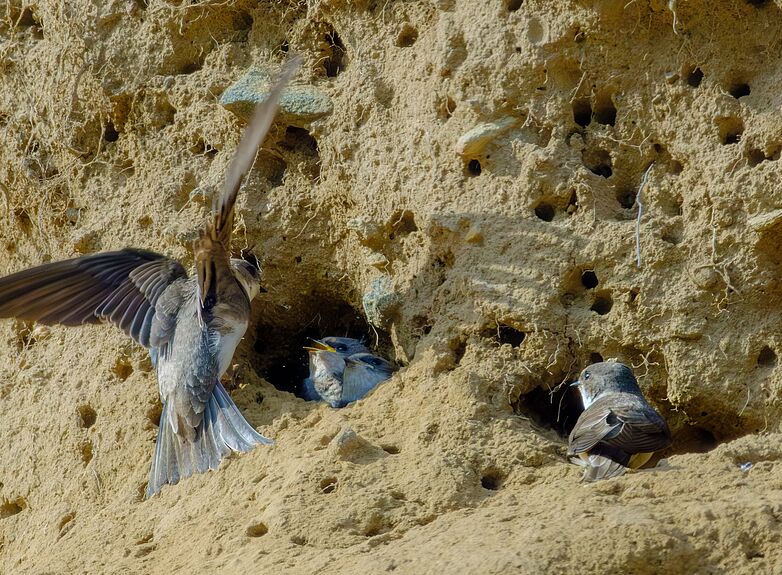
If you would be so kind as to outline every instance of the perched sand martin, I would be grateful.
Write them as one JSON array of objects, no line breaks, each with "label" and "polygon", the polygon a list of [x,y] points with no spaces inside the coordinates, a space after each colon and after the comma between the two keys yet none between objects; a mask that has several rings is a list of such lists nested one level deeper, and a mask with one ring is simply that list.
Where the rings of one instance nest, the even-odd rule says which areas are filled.
[{"label": "perched sand martin", "polygon": [[369,353],[358,353],[345,358],[345,368],[343,377],[342,394],[341,402],[343,406],[364,397],[380,383],[390,378],[394,370],[392,364],[383,358]]},{"label": "perched sand martin", "polygon": [[303,381],[303,396],[305,400],[316,401],[322,400],[327,402],[333,407],[340,407],[342,392],[342,380],[345,367],[345,358],[356,353],[368,353],[369,349],[360,341],[352,338],[342,337],[327,337],[320,340],[313,340],[312,346],[305,346],[309,356],[309,376]]},{"label": "perched sand martin", "polygon": [[110,320],[148,350],[156,371],[163,409],[145,497],[155,495],[165,483],[173,484],[190,475],[217,468],[221,459],[231,451],[246,452],[258,444],[272,444],[246,421],[219,381],[248,325],[251,300],[260,292],[259,269],[245,260],[230,257],[235,202],[240,185],[273,121],[281,92],[299,65],[299,58],[287,63],[265,101],[259,104],[228,169],[222,190],[213,203],[213,217],[193,243],[195,274],[190,278],[180,262],[153,252],[130,248],[112,252],[99,253],[28,269],[0,279],[0,317],[16,317],[46,324],[78,325]]},{"label": "perched sand martin", "polygon": [[666,422],[646,401],[630,368],[618,362],[602,362],[591,365],[583,370],[578,380],[571,385],[578,386],[585,409],[579,418],[569,437],[568,456],[579,456],[571,460],[585,467],[583,481],[595,481],[618,476],[624,473],[628,467],[635,469],[645,464],[653,453],[672,445],[671,434]]}]

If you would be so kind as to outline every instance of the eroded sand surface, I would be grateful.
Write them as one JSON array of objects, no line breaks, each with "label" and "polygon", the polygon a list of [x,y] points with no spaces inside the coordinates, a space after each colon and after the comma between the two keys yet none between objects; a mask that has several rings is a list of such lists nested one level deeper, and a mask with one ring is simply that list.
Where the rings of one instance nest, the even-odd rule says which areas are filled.
[{"label": "eroded sand surface", "polygon": [[[242,369],[233,397],[261,432],[277,441],[141,501],[160,416],[155,379],[145,352],[110,325],[69,329],[0,321],[0,556],[3,573],[608,573],[782,573],[782,370],[777,357],[782,350],[782,194],[779,156],[782,149],[782,3],[771,1],[700,2],[630,1],[503,0],[202,2],[9,0],[0,12],[0,274],[70,256],[132,245],[191,260],[190,243],[204,220],[244,124],[219,98],[251,69],[274,72],[290,51],[306,58],[296,85],[324,111],[281,116],[239,198],[239,247],[251,247],[263,259],[265,287],[236,358]],[[580,470],[566,461],[562,434],[577,417],[578,400],[560,384],[601,356],[633,364],[646,395],[669,421],[676,440],[664,467],[593,485],[579,484]],[[335,410],[296,398],[307,335],[361,335],[404,367],[392,380],[349,408]],[[639,230],[640,267],[636,247],[637,189],[651,161]]]}]

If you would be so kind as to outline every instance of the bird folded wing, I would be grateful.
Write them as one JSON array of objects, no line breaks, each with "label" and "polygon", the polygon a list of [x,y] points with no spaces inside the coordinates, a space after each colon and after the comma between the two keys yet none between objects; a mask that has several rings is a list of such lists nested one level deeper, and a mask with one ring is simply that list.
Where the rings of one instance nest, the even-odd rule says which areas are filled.
[{"label": "bird folded wing", "polygon": [[622,425],[613,415],[610,408],[602,408],[597,401],[582,413],[569,437],[568,448],[568,455],[575,455],[590,450],[607,437],[616,434]]},{"label": "bird folded wing", "polygon": [[0,317],[16,317],[48,324],[78,325],[106,320],[118,326],[140,344],[149,347],[150,335],[155,314],[155,304],[160,296],[173,281],[188,276],[179,262],[153,252],[134,249],[126,249],[118,251],[101,253],[43,265],[22,271],[0,279]]},{"label": "bird folded wing", "polygon": [[631,401],[625,405],[610,398],[599,398],[581,416],[570,437],[568,451],[570,455],[592,450],[597,444],[601,442],[627,453],[654,452],[669,446],[671,442],[670,432],[664,420],[647,406],[641,406]]}]

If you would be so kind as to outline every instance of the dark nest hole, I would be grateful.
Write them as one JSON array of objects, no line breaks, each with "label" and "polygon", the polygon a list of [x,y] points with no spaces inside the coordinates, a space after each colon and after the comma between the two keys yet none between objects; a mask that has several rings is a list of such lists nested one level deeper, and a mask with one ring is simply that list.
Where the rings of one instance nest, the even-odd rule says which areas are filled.
[{"label": "dark nest hole", "polygon": [[481,487],[490,491],[496,491],[500,489],[505,475],[499,470],[494,468],[486,469],[481,476]]},{"label": "dark nest hole", "polygon": [[738,143],[744,130],[744,124],[741,118],[735,117],[725,117],[716,119],[715,122],[718,128],[720,141],[722,145],[730,145]]},{"label": "dark nest hole", "polygon": [[523,4],[523,0],[503,0],[503,6],[507,12],[514,12],[519,10]]},{"label": "dark nest hole", "polygon": [[778,146],[774,146],[772,149],[766,151],[756,148],[751,148],[746,154],[749,166],[754,167],[765,161],[775,161],[779,160],[782,149]]},{"label": "dark nest hole", "polygon": [[699,67],[696,67],[685,72],[685,77],[686,83],[691,87],[696,88],[700,86],[702,81],[704,77],[704,73],[702,71]]},{"label": "dark nest hole", "polygon": [[765,153],[761,150],[756,148],[752,148],[747,153],[747,157],[748,163],[750,167],[754,167],[766,160]]},{"label": "dark nest hole", "polygon": [[575,123],[585,129],[591,122],[592,118],[592,109],[590,101],[588,98],[580,98],[573,101],[572,106],[573,116]]},{"label": "dark nest hole", "polygon": [[750,95],[751,91],[749,84],[742,82],[732,84],[728,90],[728,91],[731,96],[737,99],[746,96]]},{"label": "dark nest hole", "polygon": [[476,159],[471,159],[467,164],[466,170],[468,174],[473,177],[480,175],[482,171],[482,167],[480,161]]},{"label": "dark nest hole", "polygon": [[497,341],[501,345],[507,344],[514,348],[518,348],[526,338],[526,333],[511,326],[504,324],[489,326],[481,331],[481,338]]},{"label": "dark nest hole", "polygon": [[606,93],[599,93],[595,99],[594,114],[595,120],[600,124],[614,126],[616,121],[617,110],[610,94]]},{"label": "dark nest hole", "polygon": [[268,527],[263,523],[258,523],[250,525],[246,529],[246,536],[255,538],[260,537],[268,533]]},{"label": "dark nest hole", "polygon": [[[306,129],[294,126],[288,126],[282,139],[277,142],[278,149],[282,151],[282,163],[279,167],[284,172],[287,166],[286,162],[292,165],[298,165],[299,169],[304,171],[307,176],[313,180],[317,180],[320,176],[320,167],[319,146],[317,141]],[[286,156],[285,151],[300,157],[298,158],[293,158]],[[282,180],[280,175],[276,178],[272,174],[272,179]]]},{"label": "dark nest hole", "polygon": [[[704,428],[693,425],[686,425],[678,431],[674,437],[673,444],[668,453],[706,453],[716,448],[719,442],[712,432]],[[707,412],[702,412],[701,417],[709,416]]]},{"label": "dark nest hole", "polygon": [[[520,398],[517,411],[530,417],[537,426],[547,429],[552,429],[564,438],[568,436],[583,411],[583,405],[577,389],[568,385],[569,381],[555,386],[550,390],[545,386],[540,386]],[[576,376],[571,377],[575,380]]]},{"label": "dark nest hole", "polygon": [[299,152],[305,155],[316,156],[319,150],[317,141],[306,129],[293,126],[287,126],[284,138],[277,145],[288,151]]},{"label": "dark nest hole", "polygon": [[446,120],[450,118],[453,114],[457,107],[455,100],[450,96],[443,96],[438,99],[436,106],[436,111],[438,118],[442,120]]},{"label": "dark nest hole", "polygon": [[13,500],[6,500],[5,498],[0,506],[0,519],[5,519],[21,512],[27,507],[27,501],[22,497],[18,497]]},{"label": "dark nest hole", "polygon": [[590,309],[599,315],[605,315],[609,313],[613,306],[613,301],[610,292],[606,291],[596,294],[595,299]]},{"label": "dark nest hole", "polygon": [[111,121],[106,124],[103,135],[105,141],[110,142],[116,142],[119,138],[119,133],[116,129],[113,123]]},{"label": "dark nest hole", "polygon": [[772,368],[776,366],[777,362],[777,354],[770,347],[766,345],[761,349],[757,358],[757,363],[758,367],[765,368]]},{"label": "dark nest hole", "polygon": [[388,226],[392,229],[391,230],[388,235],[389,240],[399,239],[407,236],[419,230],[415,220],[415,216],[413,212],[409,210],[398,210],[390,217]]},{"label": "dark nest hole", "polygon": [[79,415],[80,421],[80,427],[87,429],[91,427],[95,424],[97,418],[97,414],[95,410],[89,405],[85,404],[78,407],[77,410]]},{"label": "dark nest hole", "polygon": [[[256,325],[253,364],[256,371],[277,389],[302,397],[303,381],[309,374],[309,360],[307,351],[304,347],[310,345],[312,339],[321,339],[329,336],[350,337],[364,342],[370,349],[375,350],[375,333],[367,322],[363,315],[347,303],[328,294],[311,294],[306,300],[317,304],[309,308],[296,313],[285,314],[289,322],[270,325],[261,321]],[[385,334],[378,332],[381,350],[390,349],[390,343]],[[296,326],[296,316],[302,323]],[[387,353],[380,351],[380,355],[388,357]]]},{"label": "dark nest hole", "polygon": [[636,203],[636,198],[637,192],[634,190],[625,188],[621,188],[616,190],[615,195],[617,201],[623,209],[630,209],[634,207]]},{"label": "dark nest hole", "polygon": [[201,138],[199,138],[196,142],[190,149],[191,153],[206,156],[212,158],[216,156],[218,152],[216,148]]},{"label": "dark nest hole", "polygon": [[324,38],[328,47],[328,55],[323,61],[323,66],[327,77],[335,77],[346,68],[346,58],[347,54],[345,46],[337,32],[332,29],[326,33]]},{"label": "dark nest hole", "polygon": [[605,178],[610,178],[613,174],[611,157],[608,151],[601,149],[585,149],[582,153],[582,159],[583,163],[592,173]]},{"label": "dark nest hole", "polygon": [[185,62],[179,69],[179,73],[185,76],[192,74],[194,74],[204,67],[204,63],[199,61],[194,61],[190,62]]},{"label": "dark nest hole", "polygon": [[545,202],[541,202],[534,207],[534,212],[537,217],[543,221],[550,222],[554,219],[555,215],[555,208],[549,203]]},{"label": "dark nest hole", "polygon": [[590,289],[597,287],[599,281],[597,276],[593,270],[584,270],[581,275],[581,283],[585,288]]}]

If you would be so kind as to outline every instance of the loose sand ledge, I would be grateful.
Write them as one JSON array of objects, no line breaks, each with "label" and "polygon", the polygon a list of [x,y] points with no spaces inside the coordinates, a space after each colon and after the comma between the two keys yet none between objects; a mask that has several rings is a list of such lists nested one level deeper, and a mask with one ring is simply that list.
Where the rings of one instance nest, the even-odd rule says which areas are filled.
[{"label": "loose sand ledge", "polygon": [[[305,56],[297,87],[238,199],[239,242],[263,259],[266,292],[255,303],[252,324],[236,355],[243,385],[231,393],[252,423],[277,442],[141,501],[160,414],[155,381],[146,353],[109,325],[65,330],[0,321],[0,564],[2,573],[383,573],[782,573],[782,370],[777,357],[782,349],[782,198],[780,153],[782,149],[782,4],[773,1],[699,2],[632,1],[494,0],[251,2],[11,1],[0,14],[0,274],[54,259],[131,245],[191,260],[190,243],[205,217],[244,125],[222,95],[252,70],[274,73],[289,52]],[[644,392],[670,423],[676,441],[663,466],[594,485],[579,484],[580,469],[567,463],[562,435],[577,415],[577,399],[559,385],[598,358],[616,358],[634,366]],[[362,335],[405,367],[369,397],[340,411],[295,398],[307,335]],[[650,163],[642,214],[636,235],[637,191]]]}]

